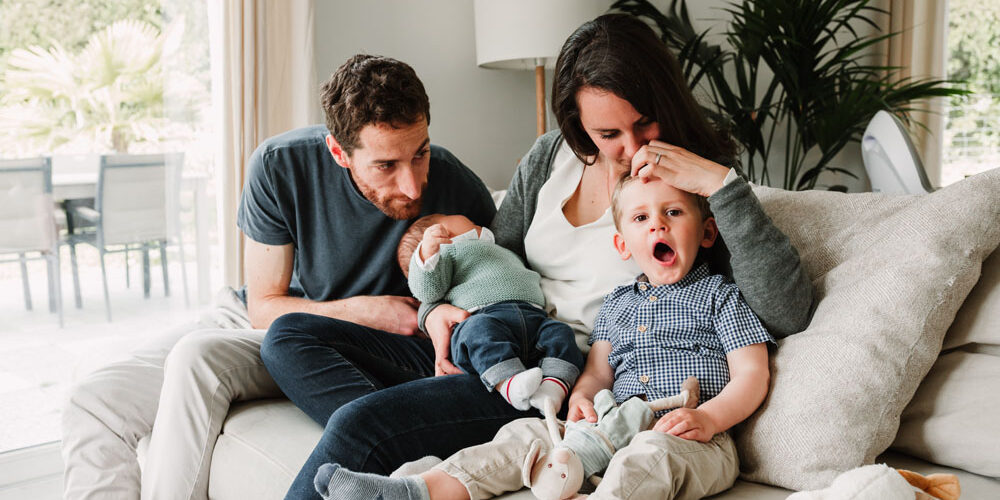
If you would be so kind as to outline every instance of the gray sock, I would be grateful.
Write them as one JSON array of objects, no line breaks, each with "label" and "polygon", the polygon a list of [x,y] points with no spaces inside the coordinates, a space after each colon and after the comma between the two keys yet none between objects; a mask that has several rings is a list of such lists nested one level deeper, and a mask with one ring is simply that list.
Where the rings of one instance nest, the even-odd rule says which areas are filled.
[{"label": "gray sock", "polygon": [[425,482],[418,476],[410,476],[399,478],[394,478],[373,474],[353,472],[343,468],[337,464],[324,464],[318,470],[314,480],[314,485],[318,493],[326,500],[430,500],[429,493]]}]

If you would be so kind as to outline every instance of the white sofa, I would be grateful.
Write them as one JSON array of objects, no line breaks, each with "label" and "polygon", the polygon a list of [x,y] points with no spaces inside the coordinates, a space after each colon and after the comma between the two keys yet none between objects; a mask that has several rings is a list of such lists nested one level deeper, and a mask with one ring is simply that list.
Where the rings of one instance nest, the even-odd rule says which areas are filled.
[{"label": "white sofa", "polygon": [[[998,235],[981,240],[990,248],[966,249],[949,258],[949,248],[922,250],[932,246],[922,235],[941,230],[941,239],[969,240],[953,220],[941,219],[940,228],[933,224],[909,226],[914,213],[932,212],[936,217],[968,199],[980,199],[965,211],[956,209],[954,217],[989,217],[985,224],[968,229],[969,234],[991,233],[1000,223],[1000,201],[981,200],[1000,193],[1000,171],[987,178],[972,181],[985,185],[965,191],[946,189],[923,198],[821,193],[793,194],[757,187],[766,210],[795,243],[823,301],[840,301],[835,280],[839,273],[862,271],[847,264],[869,249],[884,254],[878,247],[885,225],[898,229],[887,245],[915,255],[927,269],[947,268],[959,257],[969,261],[956,272],[971,279],[965,288],[953,277],[930,295],[938,305],[956,302],[952,310],[917,320],[919,329],[911,338],[928,341],[933,354],[915,373],[906,371],[921,362],[911,355],[889,373],[904,374],[903,385],[877,400],[900,398],[895,416],[884,410],[871,418],[878,427],[859,442],[875,450],[862,461],[881,462],[922,473],[947,472],[958,475],[965,499],[1000,498],[1000,334],[1000,251],[994,252]],[[213,455],[209,491],[215,499],[281,499],[323,430],[286,400],[261,400],[235,404],[227,419]],[[812,326],[795,342],[782,344],[773,363],[772,397],[740,432],[741,462],[746,461],[744,475],[733,488],[715,497],[722,499],[784,499],[791,491],[763,483],[820,487],[838,471],[792,470],[785,465],[769,463],[768,453],[791,456],[794,461],[817,461],[816,469],[841,467],[824,465],[825,454],[851,454],[819,443],[830,434],[845,433],[837,442],[853,443],[849,429],[816,429],[824,424],[797,412],[792,418],[793,425],[801,424],[816,435],[795,435],[798,446],[806,441],[806,458],[796,458],[794,444],[768,451],[758,449],[769,431],[767,418],[791,406],[784,391],[793,362],[780,356],[793,356],[798,344],[821,340],[823,333]],[[906,326],[884,310],[872,313],[871,324],[889,321],[890,332]],[[970,374],[968,363],[953,361],[973,355],[983,370]],[[855,234],[875,234],[869,238],[845,238],[844,230],[856,224]],[[889,386],[891,377],[879,375],[873,383]],[[817,231],[831,234],[829,241],[815,242]],[[508,498],[533,498],[524,489]],[[815,323],[830,315],[820,306]],[[992,253],[983,266],[980,280],[978,262]],[[938,357],[942,337],[946,351]],[[893,449],[883,453],[895,435]],[[789,226],[798,220],[805,229]],[[980,390],[974,394],[954,387]],[[934,251],[944,252],[943,260],[935,256]],[[823,398],[838,398],[838,394],[824,394]],[[818,405],[805,398],[802,405]],[[923,458],[897,452],[898,448]],[[917,301],[905,293],[908,304]],[[940,331],[931,331],[936,321]],[[883,429],[890,429],[887,441]],[[835,378],[831,372],[822,378]]]}]

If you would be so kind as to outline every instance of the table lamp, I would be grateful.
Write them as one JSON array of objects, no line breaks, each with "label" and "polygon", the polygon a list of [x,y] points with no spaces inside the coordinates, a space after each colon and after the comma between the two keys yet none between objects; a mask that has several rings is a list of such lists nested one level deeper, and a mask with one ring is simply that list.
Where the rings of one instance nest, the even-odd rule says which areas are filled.
[{"label": "table lamp", "polygon": [[474,7],[477,64],[481,67],[495,69],[535,70],[536,93],[537,132],[540,136],[546,129],[545,84],[545,69],[554,67],[557,56],[567,37],[579,26],[605,12],[611,4],[611,0],[475,0]]}]

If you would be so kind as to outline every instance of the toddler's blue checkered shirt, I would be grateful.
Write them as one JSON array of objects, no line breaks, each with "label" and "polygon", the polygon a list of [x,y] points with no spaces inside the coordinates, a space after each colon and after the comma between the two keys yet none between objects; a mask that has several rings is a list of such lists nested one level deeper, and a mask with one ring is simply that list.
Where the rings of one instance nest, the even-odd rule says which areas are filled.
[{"label": "toddler's blue checkered shirt", "polygon": [[755,343],[775,342],[743,299],[736,285],[723,276],[710,274],[707,265],[700,264],[677,283],[653,287],[643,275],[631,284],[618,287],[607,296],[598,314],[589,342],[609,341],[613,347],[608,359],[615,375],[613,390],[616,400],[620,403],[635,395],[644,395],[648,401],[680,393],[681,383],[691,374],[699,379],[702,403],[717,395],[730,380],[726,353]]}]

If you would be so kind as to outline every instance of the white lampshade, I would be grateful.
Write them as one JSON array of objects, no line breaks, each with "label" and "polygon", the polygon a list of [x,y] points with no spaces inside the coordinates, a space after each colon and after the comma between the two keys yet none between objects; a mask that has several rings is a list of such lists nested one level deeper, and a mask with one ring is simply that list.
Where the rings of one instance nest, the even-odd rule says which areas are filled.
[{"label": "white lampshade", "polygon": [[606,12],[613,0],[475,0],[474,8],[477,64],[484,68],[529,70],[535,69],[537,59],[544,59],[544,65],[549,69],[553,68],[560,49],[568,36],[582,24]]}]

